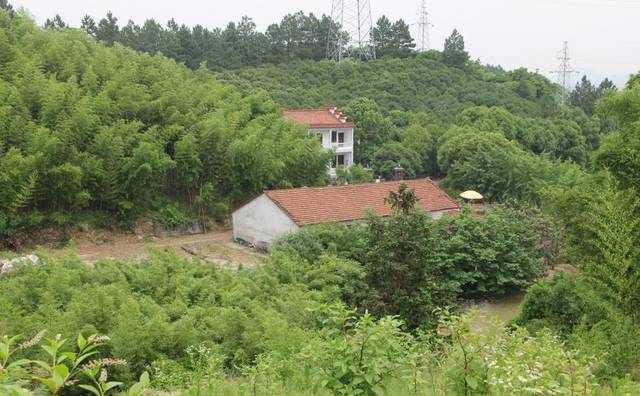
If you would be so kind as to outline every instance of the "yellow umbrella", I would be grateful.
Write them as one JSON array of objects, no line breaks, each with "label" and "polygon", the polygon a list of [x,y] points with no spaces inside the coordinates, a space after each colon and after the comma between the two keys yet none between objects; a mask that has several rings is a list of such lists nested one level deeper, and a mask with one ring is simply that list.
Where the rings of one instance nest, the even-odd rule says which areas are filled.
[{"label": "yellow umbrella", "polygon": [[484,197],[479,193],[475,191],[469,190],[471,191],[466,191],[460,194],[460,195],[463,199],[473,201],[478,200],[482,200]]}]

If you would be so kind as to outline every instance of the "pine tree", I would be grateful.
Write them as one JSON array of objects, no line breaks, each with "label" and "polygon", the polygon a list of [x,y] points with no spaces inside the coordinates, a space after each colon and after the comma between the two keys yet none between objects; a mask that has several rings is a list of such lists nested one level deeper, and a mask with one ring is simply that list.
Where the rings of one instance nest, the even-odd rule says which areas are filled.
[{"label": "pine tree", "polygon": [[372,30],[372,39],[374,43],[376,55],[379,57],[389,56],[393,51],[393,42],[394,34],[392,22],[384,15],[379,18],[376,25]]},{"label": "pine tree", "polygon": [[463,36],[455,28],[450,36],[445,40],[444,49],[442,54],[444,63],[453,66],[459,67],[463,66],[469,58],[468,54],[465,50],[465,44]]},{"label": "pine tree", "polygon": [[12,17],[15,13],[13,9],[13,6],[7,1],[9,0],[0,0],[0,9],[7,11]]},{"label": "pine tree", "polygon": [[595,107],[598,100],[598,95],[595,87],[588,79],[585,74],[570,95],[569,100],[571,105],[581,108],[587,115],[592,115],[595,110]]},{"label": "pine tree", "polygon": [[405,23],[401,18],[393,24],[392,29],[392,36],[394,51],[394,55],[400,57],[406,57],[411,55],[416,46],[414,40],[411,36],[409,28],[409,25]]},{"label": "pine tree", "polygon": [[117,24],[117,18],[113,16],[112,12],[110,10],[106,16],[106,17],[100,20],[96,34],[97,39],[104,42],[109,45],[112,45],[120,40],[120,32],[119,28]]},{"label": "pine tree", "polygon": [[52,19],[47,18],[45,22],[44,27],[46,29],[63,29],[68,27],[68,25],[67,25],[59,14],[56,14],[54,18]]},{"label": "pine tree", "polygon": [[87,15],[85,15],[82,20],[81,23],[81,29],[85,30],[87,34],[88,34],[93,37],[96,37],[97,32],[97,28],[96,24],[94,20],[91,16]]},{"label": "pine tree", "polygon": [[597,97],[602,98],[607,92],[611,91],[615,91],[617,88],[613,82],[607,78],[605,78],[600,84],[597,89]]}]

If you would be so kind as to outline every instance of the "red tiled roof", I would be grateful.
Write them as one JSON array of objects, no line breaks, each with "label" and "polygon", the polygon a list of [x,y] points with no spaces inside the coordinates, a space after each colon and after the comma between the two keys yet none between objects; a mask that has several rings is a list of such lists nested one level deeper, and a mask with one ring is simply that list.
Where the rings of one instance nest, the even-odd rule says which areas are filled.
[{"label": "red tiled roof", "polygon": [[345,116],[334,107],[326,107],[328,108],[312,109],[295,109],[285,110],[283,113],[284,118],[308,126],[313,129],[320,128],[354,128],[354,123],[347,120]]},{"label": "red tiled roof", "polygon": [[404,182],[409,188],[414,190],[419,200],[418,205],[428,212],[451,211],[459,211],[459,205],[445,193],[430,179],[420,179],[378,183],[314,188],[302,188],[266,191],[265,194],[289,216],[299,226],[332,222],[352,221],[362,219],[368,210],[372,210],[379,215],[386,216],[391,215],[391,208],[384,202],[390,191],[397,191],[400,185]]}]

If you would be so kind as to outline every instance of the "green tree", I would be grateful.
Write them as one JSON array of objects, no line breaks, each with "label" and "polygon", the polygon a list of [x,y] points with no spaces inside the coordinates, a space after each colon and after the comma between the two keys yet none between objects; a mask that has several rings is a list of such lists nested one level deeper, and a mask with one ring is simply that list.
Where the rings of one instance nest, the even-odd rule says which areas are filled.
[{"label": "green tree", "polygon": [[585,74],[570,95],[569,98],[569,102],[574,106],[580,107],[586,114],[590,115],[594,113],[598,98],[598,90],[588,79]]},{"label": "green tree", "polygon": [[418,124],[411,124],[405,131],[403,135],[402,142],[403,145],[419,154],[421,158],[421,167],[426,175],[433,176],[437,176],[438,172],[437,159],[437,150],[436,137],[440,135],[440,128],[437,126],[432,124],[425,127]]},{"label": "green tree", "polygon": [[413,52],[416,46],[415,42],[410,33],[409,25],[405,23],[403,19],[398,19],[392,26],[393,41],[393,45],[395,52],[395,56],[400,57],[405,57],[410,56]]},{"label": "green tree", "polygon": [[368,305],[373,312],[380,315],[399,315],[411,327],[417,327],[430,315],[435,296],[422,290],[429,282],[430,273],[425,261],[431,246],[431,238],[428,215],[409,208],[415,202],[409,191],[398,191],[398,198],[389,197],[399,208],[388,220],[373,218],[368,219],[369,233],[366,261],[367,275],[367,282],[375,293],[373,300]]},{"label": "green tree", "polygon": [[392,53],[393,49],[393,39],[394,39],[392,23],[384,14],[378,19],[375,27],[373,28],[371,33],[373,42],[374,42],[376,54],[379,57],[383,57],[388,55]]},{"label": "green tree", "polygon": [[369,169],[364,168],[361,164],[356,164],[350,167],[339,166],[336,170],[336,182],[339,184],[355,184],[368,183],[373,182],[374,179],[373,172]]},{"label": "green tree", "polygon": [[636,84],[620,92],[606,97],[600,107],[602,112],[611,116],[618,122],[619,130],[605,138],[600,149],[596,154],[596,160],[600,165],[609,169],[616,178],[621,182],[624,187],[636,189],[640,189],[640,85]]},{"label": "green tree", "polygon": [[108,45],[112,45],[120,40],[120,31],[119,27],[117,23],[117,19],[110,10],[107,14],[105,18],[103,18],[99,21],[96,33],[96,38],[101,41]]},{"label": "green tree", "polygon": [[410,148],[406,147],[401,143],[397,142],[390,142],[382,145],[374,154],[372,163],[372,167],[376,173],[388,180],[393,179],[393,169],[398,166],[402,167],[409,178],[415,178],[423,173],[421,157],[417,152]]},{"label": "green tree", "polygon": [[93,37],[96,37],[98,29],[94,19],[90,16],[89,15],[85,15],[82,19],[81,24],[81,29],[82,29],[89,35]]},{"label": "green tree", "polygon": [[455,28],[451,35],[445,40],[443,53],[442,54],[444,63],[451,66],[461,67],[465,65],[465,64],[469,58],[468,54],[465,50],[465,43],[463,37]]},{"label": "green tree", "polygon": [[46,29],[63,29],[68,27],[67,25],[59,14],[56,14],[54,18],[52,19],[47,18],[45,22],[44,27]]},{"label": "green tree", "polygon": [[0,0],[0,9],[7,11],[10,14],[8,15],[13,15],[14,12],[13,7],[8,1],[9,0]]}]

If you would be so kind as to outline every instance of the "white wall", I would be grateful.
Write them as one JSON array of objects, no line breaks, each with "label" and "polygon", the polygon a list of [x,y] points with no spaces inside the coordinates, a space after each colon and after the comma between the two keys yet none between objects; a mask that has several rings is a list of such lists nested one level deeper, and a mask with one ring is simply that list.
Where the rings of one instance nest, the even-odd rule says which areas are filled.
[{"label": "white wall", "polygon": [[232,218],[234,239],[239,239],[255,245],[269,244],[279,237],[285,234],[297,231],[299,227],[274,203],[264,193],[261,196],[255,199],[233,213]]}]

